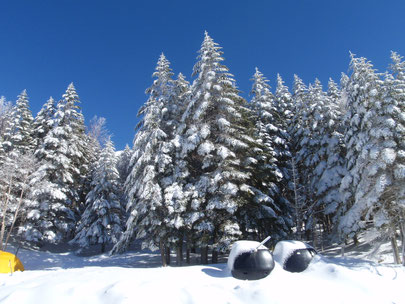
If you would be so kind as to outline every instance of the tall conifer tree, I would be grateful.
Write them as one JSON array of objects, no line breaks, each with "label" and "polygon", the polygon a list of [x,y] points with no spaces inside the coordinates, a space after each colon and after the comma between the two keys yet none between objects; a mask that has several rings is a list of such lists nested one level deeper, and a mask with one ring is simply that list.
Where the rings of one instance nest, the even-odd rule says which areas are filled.
[{"label": "tall conifer tree", "polygon": [[345,131],[346,161],[345,165],[347,172],[342,181],[340,188],[343,203],[340,212],[344,214],[339,223],[339,229],[342,237],[352,237],[365,228],[365,218],[367,206],[360,198],[359,194],[363,192],[361,181],[365,179],[367,175],[365,171],[368,155],[367,149],[370,148],[370,130],[375,121],[377,105],[381,104],[381,82],[371,63],[364,58],[357,58],[351,53],[351,63],[350,65],[352,72],[350,79],[346,86],[347,101],[346,102],[346,112],[343,123],[346,127]]},{"label": "tall conifer tree", "polygon": [[[173,129],[173,123],[170,119],[172,114],[169,110],[173,89],[172,73],[169,62],[163,54],[159,58],[153,77],[157,78],[146,92],[149,96],[147,101],[138,112],[138,116],[143,116],[138,126],[138,131],[134,138],[133,153],[130,164],[131,170],[126,181],[126,193],[128,200],[127,209],[129,216],[124,234],[116,245],[114,251],[124,251],[134,236],[143,239],[143,247],[153,249],[160,248],[164,258],[164,255],[167,241],[170,233],[166,221],[169,211],[164,203],[164,196],[165,178],[173,169],[173,160],[171,156],[174,148],[170,140]],[[164,266],[166,262],[163,258],[162,262]]]},{"label": "tall conifer tree", "polygon": [[86,140],[84,130],[84,119],[79,107],[79,99],[73,84],[70,84],[63,96],[63,100],[59,101],[54,115],[48,124],[53,126],[44,139],[42,144],[35,152],[37,159],[43,163],[37,171],[37,179],[43,180],[42,187],[35,190],[31,204],[28,209],[26,228],[26,238],[33,241],[57,243],[72,237],[74,227],[78,216],[77,212],[83,198],[83,182],[87,173],[88,164],[86,152]]},{"label": "tall conifer tree", "polygon": [[111,140],[107,140],[105,147],[101,152],[94,171],[91,184],[91,190],[87,195],[86,204],[86,208],[81,217],[80,223],[76,230],[76,235],[71,243],[77,243],[84,248],[90,245],[101,244],[101,252],[105,251],[106,245],[117,242],[122,231],[123,210],[121,204],[121,188],[119,185],[119,175],[116,166],[117,160],[114,147]]}]

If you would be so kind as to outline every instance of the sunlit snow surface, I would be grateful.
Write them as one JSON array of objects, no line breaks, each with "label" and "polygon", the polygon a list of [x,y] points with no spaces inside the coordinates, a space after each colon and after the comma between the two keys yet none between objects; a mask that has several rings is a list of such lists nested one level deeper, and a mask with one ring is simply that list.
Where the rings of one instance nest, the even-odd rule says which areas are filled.
[{"label": "sunlit snow surface", "polygon": [[226,264],[203,266],[173,267],[162,268],[158,266],[159,256],[155,254],[134,252],[116,256],[100,255],[92,257],[78,257],[71,253],[58,254],[45,252],[21,250],[18,255],[25,265],[26,271],[21,273],[7,274],[0,274],[0,303],[39,303],[43,304],[86,303],[205,303],[301,303],[405,303],[405,272],[404,267],[387,264],[383,265],[358,259],[344,258],[327,258],[317,255],[307,269],[301,273],[285,272],[278,263],[268,277],[257,281],[241,281],[233,278]]}]

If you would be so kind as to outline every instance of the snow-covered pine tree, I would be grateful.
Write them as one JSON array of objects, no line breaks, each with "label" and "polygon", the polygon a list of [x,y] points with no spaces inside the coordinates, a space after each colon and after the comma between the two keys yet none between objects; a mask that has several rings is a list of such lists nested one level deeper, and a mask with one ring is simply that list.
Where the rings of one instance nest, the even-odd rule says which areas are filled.
[{"label": "snow-covered pine tree", "polygon": [[34,148],[33,129],[33,119],[32,114],[29,108],[28,97],[26,90],[23,90],[21,94],[19,95],[15,105],[10,115],[10,119],[8,124],[5,129],[5,133],[3,137],[3,148],[8,154],[12,151],[24,154],[29,152]]},{"label": "snow-covered pine tree", "polygon": [[282,78],[278,73],[277,75],[277,84],[275,92],[276,103],[279,109],[280,115],[282,116],[283,130],[288,130],[289,127],[295,111],[294,110],[293,98],[288,88],[284,83],[283,79]]},{"label": "snow-covered pine tree", "polygon": [[321,144],[322,130],[321,124],[324,123],[324,109],[327,102],[327,95],[323,90],[320,82],[317,78],[312,86],[310,84],[305,105],[301,109],[301,124],[299,132],[300,140],[297,144],[296,149],[296,160],[299,164],[299,175],[301,178],[301,183],[306,194],[305,197],[305,228],[308,238],[310,232],[316,228],[315,213],[319,211],[316,207],[317,203],[315,195],[316,191],[315,186],[319,179],[322,168],[325,164],[326,150]]},{"label": "snow-covered pine tree", "polygon": [[[275,116],[279,113],[275,113],[275,96],[271,93],[268,81],[256,66],[256,71],[252,79],[253,83],[251,92],[252,98],[249,105],[255,115],[255,119],[257,131],[257,136],[266,148],[268,153],[275,157],[280,153],[275,152],[278,138],[278,142],[282,142],[277,133],[279,133],[279,129],[274,124],[277,118]],[[275,134],[275,136],[271,135]]]},{"label": "snow-covered pine tree", "polygon": [[6,152],[3,146],[3,142],[8,139],[7,133],[6,131],[8,130],[11,123],[12,115],[11,116],[12,110],[13,108],[11,103],[6,101],[6,97],[2,96],[0,98],[0,164],[1,166],[4,162],[6,157]]},{"label": "snow-covered pine tree", "polygon": [[171,131],[168,138],[171,142],[172,148],[170,155],[173,165],[169,174],[162,180],[164,187],[164,200],[169,212],[165,221],[170,228],[171,234],[168,240],[168,246],[176,249],[176,264],[182,264],[183,260],[183,243],[188,240],[189,232],[183,220],[189,199],[185,190],[186,177],[188,174],[186,163],[181,155],[182,145],[183,141],[182,136],[182,129],[181,116],[184,111],[190,96],[189,85],[182,73],[179,73],[176,80],[173,83],[173,91],[171,95],[169,111],[170,115],[168,120],[171,121]]},{"label": "snow-covered pine tree", "polygon": [[131,167],[130,165],[131,161],[132,151],[128,144],[127,143],[124,150],[119,153],[118,154],[116,167],[119,175],[119,183],[121,191],[121,200],[123,210],[124,220],[123,222],[125,227],[126,220],[128,219],[128,215],[126,211],[127,199],[125,191],[125,182],[129,175],[131,171]]},{"label": "snow-covered pine tree", "polygon": [[186,224],[192,232],[193,242],[202,248],[202,262],[207,263],[207,246],[212,245],[214,252],[214,261],[218,250],[226,250],[232,242],[241,235],[243,228],[239,223],[238,214],[248,203],[252,198],[254,194],[248,182],[252,175],[252,166],[256,161],[252,156],[251,150],[256,143],[253,137],[253,125],[249,119],[250,115],[244,99],[240,97],[234,81],[226,66],[221,63],[223,61],[221,49],[206,32],[205,37],[199,52],[198,61],[195,65],[193,75],[197,75],[191,88],[190,100],[182,119],[184,123],[182,158],[186,161],[188,170],[187,183],[185,187],[190,196],[191,201],[184,219]]},{"label": "snow-covered pine tree", "polygon": [[[298,189],[294,189],[294,184],[293,180],[298,181],[298,177],[297,172],[294,172],[296,179],[294,179],[292,170],[296,171],[295,161],[292,157],[292,152],[293,148],[291,134],[293,117],[294,119],[295,107],[293,101],[293,97],[289,91],[282,78],[278,73],[277,75],[277,84],[275,94],[276,101],[280,114],[280,128],[283,132],[287,145],[288,153],[284,159],[285,165],[281,169],[284,176],[281,188],[282,194],[290,203],[293,206],[296,199],[302,202],[302,198],[296,198]],[[294,169],[292,167],[294,164]]]},{"label": "snow-covered pine tree", "polygon": [[79,244],[83,249],[92,245],[101,244],[101,252],[104,252],[106,245],[117,242],[122,231],[123,210],[121,204],[121,188],[119,184],[119,175],[116,168],[117,158],[115,154],[114,146],[111,140],[107,140],[104,148],[101,152],[92,178],[91,189],[87,196],[86,203],[86,208],[82,216],[76,231],[76,237],[70,242]]},{"label": "snow-covered pine tree", "polygon": [[[0,199],[2,203],[0,210],[0,215],[4,220],[4,224],[6,220],[7,207],[10,196],[8,193],[9,191],[11,195],[11,190],[10,186],[11,180],[10,175],[6,169],[6,166],[9,166],[8,153],[5,153],[11,145],[11,143],[9,140],[11,133],[12,127],[12,120],[13,108],[11,104],[7,104],[5,97],[1,97],[0,110],[1,131],[0,136],[0,168],[3,168],[0,172]],[[3,226],[5,227],[5,223]]]},{"label": "snow-covered pine tree", "polygon": [[302,160],[298,154],[300,150],[300,144],[304,137],[303,132],[303,112],[305,109],[308,102],[308,89],[300,78],[296,74],[294,76],[292,103],[292,116],[288,130],[290,137],[290,150],[292,159],[291,164],[291,170],[290,177],[294,174],[295,178],[291,179],[290,188],[294,190],[294,197],[292,202],[295,212],[296,238],[301,239],[302,237],[302,233],[305,217],[305,212],[307,208],[307,177],[303,174],[304,166]]},{"label": "snow-covered pine tree", "polygon": [[322,223],[322,227],[328,233],[332,233],[332,225],[338,207],[341,201],[339,189],[341,181],[345,173],[344,168],[344,152],[342,126],[342,118],[339,89],[334,81],[330,79],[328,85],[328,92],[327,96],[323,94],[318,96],[322,98],[319,102],[320,107],[315,119],[316,125],[313,135],[319,139],[319,149],[315,149],[314,153],[316,164],[312,176],[311,188],[315,194],[314,204],[313,208],[315,212],[311,218],[318,223]]},{"label": "snow-covered pine tree", "polygon": [[72,131],[68,138],[67,138],[70,143],[68,151],[74,167],[79,170],[74,171],[74,186],[79,197],[71,202],[73,202],[73,208],[80,209],[84,204],[87,193],[86,183],[89,178],[91,178],[89,174],[89,164],[92,152],[88,144],[89,141],[86,135],[85,130],[84,117],[79,106],[80,99],[72,82],[68,87],[64,95],[62,96],[65,102],[65,110],[64,117],[60,117],[66,120],[65,122],[70,122],[68,126]]},{"label": "snow-covered pine tree", "polygon": [[285,238],[290,231],[292,224],[292,212],[291,205],[282,194],[280,188],[288,183],[288,170],[290,155],[288,144],[288,137],[286,132],[283,128],[285,123],[284,110],[278,105],[274,96],[271,92],[267,80],[260,71],[256,67],[256,72],[253,77],[253,84],[251,93],[253,97],[250,103],[250,107],[253,113],[253,119],[256,123],[256,135],[259,143],[263,145],[263,153],[257,153],[257,163],[254,176],[250,179],[257,182],[253,184],[256,195],[253,201],[257,204],[256,208],[249,206],[250,211],[256,210],[250,214],[250,225],[249,230],[253,231],[256,229],[260,230],[259,237],[264,239],[267,235],[271,234],[274,241]]},{"label": "snow-covered pine tree", "polygon": [[3,203],[7,201],[8,208],[3,208],[4,215],[12,221],[6,224],[11,225],[16,211],[24,204],[27,197],[27,191],[24,190],[28,183],[27,178],[28,174],[20,161],[24,155],[32,155],[33,145],[33,131],[32,126],[33,118],[29,108],[28,97],[25,89],[18,97],[16,104],[13,108],[8,117],[2,144],[4,151],[1,162],[11,170],[13,167],[14,172],[4,175],[2,179],[0,176],[0,186],[3,197]]},{"label": "snow-covered pine tree", "polygon": [[12,109],[12,105],[10,101],[9,103],[4,96],[1,96],[0,99],[0,139],[2,139],[5,132],[5,129],[8,123],[9,115]]},{"label": "snow-covered pine tree", "polygon": [[119,181],[121,185],[124,185],[127,178],[130,172],[130,162],[132,154],[132,151],[128,144],[127,144],[124,149],[119,155],[117,162],[117,169],[120,177]]},{"label": "snow-covered pine tree", "polygon": [[46,102],[38,113],[34,120],[33,125],[33,135],[35,142],[35,149],[42,145],[45,137],[48,133],[53,127],[54,120],[52,119],[54,115],[56,110],[54,98],[50,97],[47,102]]},{"label": "snow-covered pine tree", "polygon": [[145,91],[149,96],[147,101],[138,112],[138,116],[143,116],[137,127],[138,131],[134,138],[133,151],[130,165],[131,171],[125,183],[126,195],[128,200],[127,207],[129,214],[125,231],[120,240],[114,247],[113,252],[121,252],[125,250],[134,236],[143,240],[142,248],[149,248],[153,250],[160,248],[162,256],[162,265],[167,264],[164,257],[166,250],[166,244],[171,232],[168,228],[166,220],[170,211],[164,203],[164,178],[170,175],[173,169],[173,163],[172,154],[174,147],[170,141],[174,123],[169,119],[172,115],[169,110],[171,97],[173,90],[172,72],[170,68],[170,63],[162,53],[152,76],[156,78],[150,88]]},{"label": "snow-covered pine tree", "polygon": [[351,53],[351,61],[350,65],[352,73],[345,89],[346,99],[346,112],[343,121],[345,128],[345,136],[344,140],[346,148],[345,165],[347,172],[342,180],[340,188],[342,203],[340,207],[339,213],[344,215],[340,218],[338,229],[342,238],[349,237],[355,237],[357,233],[366,228],[367,211],[370,202],[362,199],[364,191],[367,191],[361,183],[365,181],[368,177],[367,169],[365,172],[366,165],[369,160],[372,146],[370,139],[370,130],[376,121],[376,109],[381,106],[381,82],[371,63],[364,58],[357,58]]},{"label": "snow-covered pine tree", "polygon": [[25,154],[33,150],[34,146],[33,129],[33,117],[30,109],[29,108],[28,96],[26,90],[23,91],[18,97],[15,108],[14,121],[14,129],[13,135],[10,139],[13,145],[13,149],[17,149],[20,153]]},{"label": "snow-covered pine tree", "polygon": [[[100,117],[94,116],[90,121],[89,125],[86,128],[86,135],[85,137],[86,143],[85,147],[87,152],[89,165],[88,170],[88,178],[84,178],[83,189],[83,193],[89,193],[92,187],[91,185],[93,176],[97,166],[97,162],[100,156],[101,151],[110,136],[106,127],[106,120],[104,117]],[[85,207],[83,203],[80,209],[84,211]]]},{"label": "snow-covered pine tree", "polygon": [[[405,168],[404,164],[405,156],[405,79],[405,62],[402,56],[395,52],[391,52],[391,57],[392,61],[391,68],[394,78],[390,92],[390,97],[395,100],[391,109],[393,116],[396,117],[396,122],[397,126],[395,130],[394,135],[397,145],[397,153],[395,165],[396,165],[396,173],[394,170],[395,182],[393,183],[397,184],[397,180],[403,180]],[[393,211],[396,212],[396,217],[393,218],[394,224],[398,226],[401,232],[402,248],[402,264],[405,265],[405,223],[404,196],[403,187],[396,188],[394,187],[390,187],[395,191],[389,191],[395,195],[395,200],[393,200]],[[385,86],[386,90],[387,92],[387,86]]]},{"label": "snow-covered pine tree", "polygon": [[43,143],[35,152],[36,157],[42,164],[37,171],[37,178],[42,180],[44,186],[35,190],[31,204],[28,209],[25,238],[30,241],[57,243],[71,238],[77,217],[77,209],[81,203],[81,199],[84,195],[82,190],[87,171],[88,164],[86,152],[86,139],[84,131],[84,120],[78,106],[79,100],[74,85],[70,84],[62,100],[58,102],[56,111],[49,125],[53,125],[53,127],[44,138]]},{"label": "snow-covered pine tree", "polygon": [[396,244],[396,233],[405,219],[405,209],[403,205],[405,201],[405,135],[404,96],[405,88],[403,63],[397,54],[393,53],[394,69],[396,72],[396,79],[390,74],[386,74],[384,84],[374,87],[368,99],[368,107],[364,116],[363,125],[368,132],[368,140],[360,151],[358,160],[362,166],[362,172],[356,192],[354,205],[346,213],[347,223],[353,223],[351,227],[358,228],[357,223],[351,222],[354,220],[367,222],[372,221],[380,234],[391,239],[396,264],[399,263],[398,250]]}]

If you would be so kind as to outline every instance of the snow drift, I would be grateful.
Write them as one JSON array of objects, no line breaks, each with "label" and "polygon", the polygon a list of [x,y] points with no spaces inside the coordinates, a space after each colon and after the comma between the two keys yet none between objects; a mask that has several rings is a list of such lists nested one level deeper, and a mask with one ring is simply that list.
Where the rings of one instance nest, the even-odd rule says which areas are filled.
[{"label": "snow drift", "polygon": [[376,263],[352,258],[326,258],[319,255],[315,256],[307,269],[300,273],[291,273],[286,271],[277,263],[270,275],[263,279],[255,281],[241,281],[233,278],[226,264],[203,266],[173,267],[160,267],[144,268],[149,265],[159,265],[159,255],[145,252],[134,252],[115,256],[101,255],[90,257],[78,257],[71,253],[55,253],[21,250],[19,256],[25,265],[26,271],[10,274],[0,274],[0,303],[11,304],[39,303],[44,304],[83,303],[109,303],[113,304],[128,303],[206,303],[214,304],[233,303],[309,303],[313,304],[322,303],[405,303],[403,288],[405,281],[405,267],[389,265],[380,265]]}]

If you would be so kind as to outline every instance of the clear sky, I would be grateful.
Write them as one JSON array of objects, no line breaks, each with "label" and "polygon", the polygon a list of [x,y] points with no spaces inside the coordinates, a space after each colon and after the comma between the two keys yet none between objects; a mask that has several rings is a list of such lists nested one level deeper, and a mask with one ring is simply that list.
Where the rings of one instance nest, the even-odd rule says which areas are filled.
[{"label": "clear sky", "polygon": [[274,90],[276,74],[280,73],[288,86],[292,86],[293,75],[297,74],[308,84],[318,77],[325,86],[329,77],[339,81],[341,72],[348,72],[349,51],[368,58],[379,71],[386,71],[390,61],[390,51],[394,50],[405,56],[405,1],[375,0],[313,0],[224,0],[187,1],[183,0],[118,1],[62,0],[15,0],[0,2],[0,94],[13,101],[23,89],[27,89],[34,116],[51,95],[58,101],[70,82],[74,82],[82,103],[82,109],[87,123],[94,115],[105,117],[117,149],[122,149],[127,142],[131,146],[137,121],[136,114],[139,108],[146,100],[145,89],[151,85],[153,72],[159,55],[164,52],[176,74],[182,72],[190,82],[193,66],[206,29],[213,39],[223,47],[225,62],[234,76],[244,97],[249,98],[250,80],[257,66],[268,79]]}]

